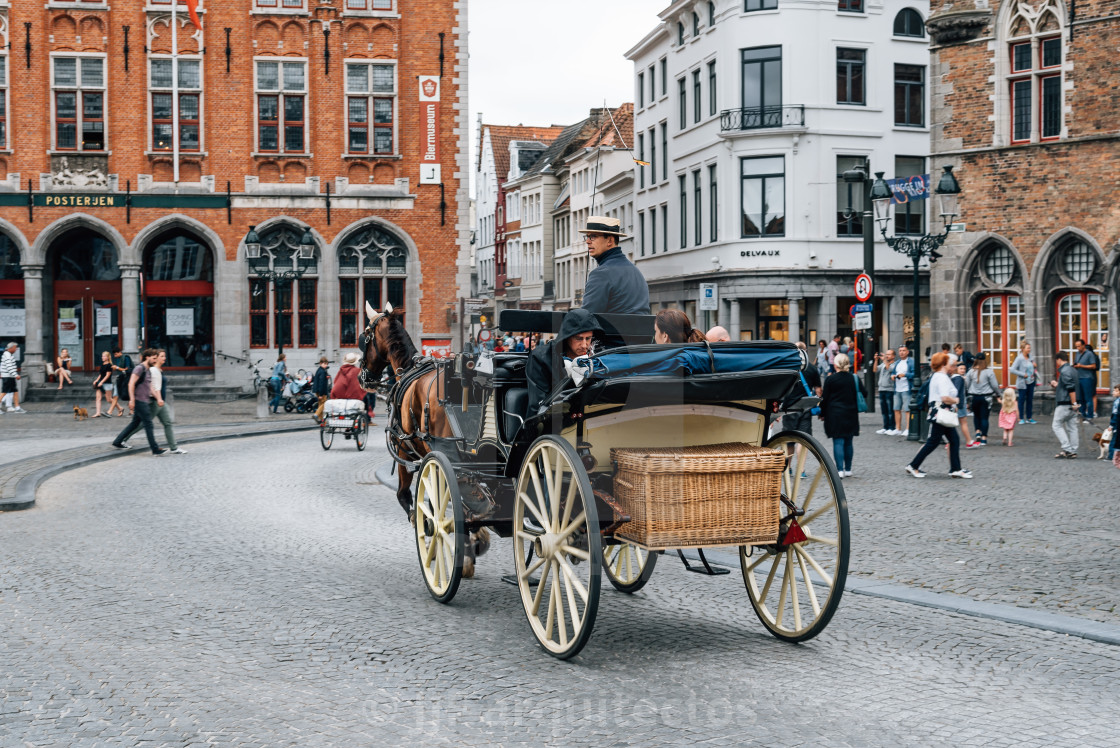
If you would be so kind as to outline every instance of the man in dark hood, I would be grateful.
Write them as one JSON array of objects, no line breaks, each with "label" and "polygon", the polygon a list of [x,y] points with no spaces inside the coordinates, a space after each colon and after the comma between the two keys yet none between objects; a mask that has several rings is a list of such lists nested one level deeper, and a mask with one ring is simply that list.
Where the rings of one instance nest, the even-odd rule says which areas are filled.
[{"label": "man in dark hood", "polygon": [[573,359],[590,354],[593,340],[603,332],[595,316],[586,309],[578,308],[570,311],[564,317],[557,337],[553,340],[538,346],[531,353],[526,370],[529,394],[527,416],[535,415],[544,400],[552,390],[559,377],[566,377],[564,359]]},{"label": "man in dark hood", "polygon": [[598,262],[598,267],[589,274],[582,298],[582,308],[597,314],[650,314],[650,306],[648,285],[643,275],[624,254],[618,245],[620,239],[625,237],[619,219],[608,217],[590,216],[585,229],[578,230],[585,236],[589,254]]}]

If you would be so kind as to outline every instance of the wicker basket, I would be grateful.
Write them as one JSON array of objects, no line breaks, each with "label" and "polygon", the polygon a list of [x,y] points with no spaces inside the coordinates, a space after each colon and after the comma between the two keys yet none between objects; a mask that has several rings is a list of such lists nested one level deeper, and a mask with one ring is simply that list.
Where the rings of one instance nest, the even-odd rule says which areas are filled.
[{"label": "wicker basket", "polygon": [[611,461],[618,467],[614,480],[615,498],[632,519],[616,530],[615,535],[650,549],[682,548],[776,542],[778,536],[780,513],[780,477],[786,462],[783,450],[760,448],[738,442],[685,448],[612,448]]}]

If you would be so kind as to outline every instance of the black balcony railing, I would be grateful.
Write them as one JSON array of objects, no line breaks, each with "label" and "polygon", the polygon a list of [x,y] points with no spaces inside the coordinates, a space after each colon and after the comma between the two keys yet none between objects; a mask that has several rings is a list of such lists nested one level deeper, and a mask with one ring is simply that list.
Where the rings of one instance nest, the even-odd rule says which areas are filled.
[{"label": "black balcony railing", "polygon": [[746,107],[721,111],[721,131],[739,131],[787,127],[797,127],[804,126],[804,106],[800,105],[785,106],[777,105],[762,107]]}]

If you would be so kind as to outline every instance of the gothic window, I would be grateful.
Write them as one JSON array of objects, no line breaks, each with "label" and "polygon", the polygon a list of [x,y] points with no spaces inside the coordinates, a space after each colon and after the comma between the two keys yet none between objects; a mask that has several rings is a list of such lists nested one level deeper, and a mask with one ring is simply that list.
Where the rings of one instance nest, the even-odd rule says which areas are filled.
[{"label": "gothic window", "polygon": [[1004,70],[1007,103],[1004,111],[1007,129],[1012,143],[1025,143],[1056,139],[1062,136],[1064,100],[1063,91],[1063,10],[1055,0],[1047,0],[1035,6],[1019,1],[1004,28],[1005,50],[1001,64]]},{"label": "gothic window", "polygon": [[339,250],[340,347],[352,347],[357,345],[359,335],[364,326],[366,302],[376,310],[382,310],[387,302],[398,310],[405,306],[408,252],[401,239],[380,226],[372,225],[348,237]]},{"label": "gothic window", "polygon": [[[317,246],[311,258],[301,258],[299,248],[305,230],[294,225],[282,224],[259,232],[261,242],[260,259],[250,259],[250,347],[290,347],[296,344],[302,348],[317,348],[317,291],[319,267],[319,255]],[[273,277],[260,277],[270,271]],[[291,274],[287,277],[274,277],[278,274]]]}]

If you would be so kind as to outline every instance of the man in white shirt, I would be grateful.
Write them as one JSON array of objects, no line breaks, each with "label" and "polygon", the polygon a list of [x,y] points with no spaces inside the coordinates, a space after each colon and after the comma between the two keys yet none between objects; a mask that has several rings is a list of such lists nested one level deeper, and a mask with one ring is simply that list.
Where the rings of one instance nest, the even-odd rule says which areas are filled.
[{"label": "man in white shirt", "polygon": [[902,429],[904,413],[908,415],[910,407],[910,385],[914,375],[913,361],[909,357],[909,352],[907,346],[900,346],[898,350],[899,357],[894,366],[892,377],[894,384],[894,404],[895,428],[892,433],[897,436],[905,435],[909,429]]},{"label": "man in white shirt", "polygon": [[26,413],[19,405],[18,383],[20,376],[17,361],[15,355],[19,345],[13,341],[7,344],[0,359],[0,381],[2,385],[1,389],[3,394],[1,412],[7,409],[11,412],[20,413]]}]

